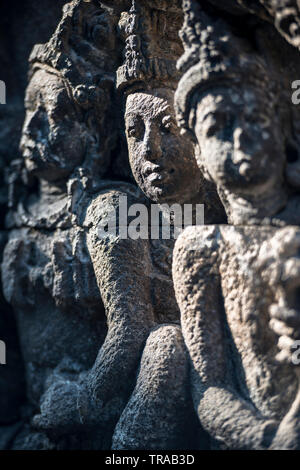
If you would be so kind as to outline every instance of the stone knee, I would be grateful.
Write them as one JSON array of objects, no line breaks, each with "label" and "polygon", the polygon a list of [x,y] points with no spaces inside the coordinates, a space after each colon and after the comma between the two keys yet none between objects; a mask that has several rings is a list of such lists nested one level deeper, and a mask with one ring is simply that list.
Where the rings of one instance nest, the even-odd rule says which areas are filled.
[{"label": "stone knee", "polygon": [[189,432],[194,423],[197,429],[198,423],[194,415],[192,404],[188,392],[189,384],[188,358],[180,327],[173,325],[162,325],[152,330],[147,340],[142,357],[135,388],[128,403],[121,416],[114,433],[112,447],[114,449],[172,449],[187,448],[191,442]]}]

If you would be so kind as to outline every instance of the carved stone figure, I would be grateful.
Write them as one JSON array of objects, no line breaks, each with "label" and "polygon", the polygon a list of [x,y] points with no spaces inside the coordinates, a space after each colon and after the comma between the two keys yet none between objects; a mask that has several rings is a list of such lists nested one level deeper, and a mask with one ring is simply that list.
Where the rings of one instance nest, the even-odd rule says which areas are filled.
[{"label": "carved stone figure", "polygon": [[190,227],[180,236],[175,246],[173,272],[177,300],[180,306],[183,333],[192,363],[191,382],[194,405],[203,426],[218,442],[221,447],[233,449],[299,448],[299,367],[293,363],[293,345],[299,337],[299,307],[298,302],[299,280],[299,251],[300,233],[298,228],[210,226],[201,228]]},{"label": "carved stone figure", "polygon": [[[180,328],[168,325],[151,332],[146,344],[140,366],[140,373],[135,389],[116,429],[113,441],[114,448],[166,448],[190,446],[194,440],[189,432],[184,445],[181,433],[188,422],[193,423],[193,418],[187,408],[188,399],[186,393],[187,361]],[[158,203],[179,204],[200,202],[202,179],[197,180],[196,175],[200,176],[193,160],[193,149],[186,139],[181,137],[177,128],[171,98],[173,94],[170,89],[156,89],[129,94],[127,98],[125,120],[130,162],[135,179],[146,196],[152,201]],[[128,318],[127,323],[134,335],[136,348],[136,336],[141,334],[141,322],[144,328],[154,322],[179,322],[178,308],[175,299],[171,277],[171,263],[174,240],[151,239],[144,244],[153,266],[150,273],[153,311],[149,310],[147,322],[144,316],[148,309],[144,306],[144,311],[140,313],[140,320],[133,325],[132,320]],[[154,345],[161,360],[155,360]],[[126,241],[135,250],[136,242]],[[116,256],[115,261],[118,265],[121,259]],[[160,380],[158,391],[156,380]],[[162,428],[156,425],[162,421]],[[163,370],[168,371],[166,376]]]},{"label": "carved stone figure", "polygon": [[[94,367],[90,385],[94,399],[101,409],[117,392],[125,405],[125,397],[132,393],[113,435],[113,448],[172,448],[192,445],[194,441],[190,433],[183,438],[180,430],[187,429],[187,421],[193,422],[183,377],[187,376],[187,363],[180,331],[175,325],[179,320],[171,276],[171,263],[174,240],[123,240],[110,238],[96,242],[95,258],[102,259],[97,276],[108,315],[108,335]],[[167,48],[159,48],[152,63],[151,54],[161,43],[159,35],[160,25],[166,25],[167,16],[175,32],[180,17],[176,5],[167,10],[167,2],[150,11],[145,2],[134,2],[129,13],[121,15],[120,28],[126,31],[126,62],[117,72],[117,87],[126,96],[125,121],[130,163],[135,180],[147,198],[156,203],[179,204],[201,202],[207,197],[201,176],[193,159],[193,149],[187,139],[181,137],[176,125],[172,101],[177,80],[177,74],[174,65],[177,58],[178,40],[172,30],[164,29],[166,38],[169,42],[169,50],[175,51],[173,59],[164,57]],[[207,185],[210,189],[211,217],[224,218],[223,211],[212,185]],[[137,381],[133,391],[135,375],[142,351],[146,340]],[[162,359],[157,362],[153,360],[153,343]],[[155,325],[172,321],[173,326],[162,326],[150,332]],[[114,205],[110,198],[98,206]],[[156,425],[163,417],[164,424],[161,429]],[[164,390],[169,390],[167,399],[163,402]],[[149,31],[154,35],[151,39],[146,39]],[[146,391],[150,396],[145,400]],[[122,360],[126,353],[127,360]],[[167,428],[174,432],[167,433]]]},{"label": "carved stone figure", "polygon": [[[207,178],[216,184],[230,223],[236,224],[299,224],[299,190],[298,171],[299,163],[298,144],[299,109],[291,103],[291,83],[299,74],[299,53],[285,42],[270,24],[261,24],[261,20],[253,18],[249,34],[245,35],[241,27],[207,10],[206,6],[194,1],[185,3],[186,15],[181,34],[186,50],[178,65],[185,73],[181,79],[176,94],[176,106],[178,122],[184,128],[190,131],[198,146],[197,157],[198,164]],[[274,52],[269,53],[271,40]],[[288,69],[288,60],[294,65]]]},{"label": "carved stone figure", "polygon": [[[91,368],[106,334],[104,309],[86,242],[86,234],[80,218],[80,209],[84,213],[95,188],[109,166],[114,137],[110,117],[112,110],[111,90],[113,86],[116,48],[113,32],[115,18],[95,1],[87,3],[79,0],[65,6],[63,17],[54,35],[45,46],[36,46],[31,56],[31,78],[26,97],[26,116],[21,144],[25,164],[24,168],[17,167],[11,178],[13,200],[20,191],[20,178],[26,185],[19,201],[11,201],[15,206],[8,218],[9,240],[5,250],[2,270],[5,297],[15,310],[26,372],[28,407],[23,428],[13,444],[13,448],[51,448],[58,445],[64,448],[101,448],[102,440],[95,431],[92,436],[85,433],[97,422],[96,412],[79,414],[83,373]],[[43,411],[48,405],[53,411],[43,423]],[[49,429],[50,441],[40,429]],[[64,436],[57,445],[53,443],[58,436]],[[40,408],[42,413],[31,422],[32,416],[38,413]]]},{"label": "carved stone figure", "polygon": [[[216,448],[235,449],[299,449],[299,371],[295,341],[299,339],[299,229],[295,227],[277,228],[271,225],[299,225],[298,142],[299,109],[291,103],[291,84],[299,72],[299,54],[276,31],[266,12],[261,16],[262,6],[246,1],[226,2],[218,7],[214,1],[205,3],[191,0],[184,2],[185,19],[181,34],[185,51],[178,64],[184,73],[176,92],[175,104],[178,122],[188,133],[197,146],[196,159],[205,177],[215,183],[228,216],[229,226],[222,225],[187,228],[176,242],[173,259],[173,277],[176,296],[181,312],[182,331],[191,361],[191,383],[194,406],[204,428],[215,441]],[[238,4],[248,7],[254,15],[244,15]],[[286,59],[293,63],[293,68],[288,71]]]},{"label": "carved stone figure", "polygon": [[[8,108],[1,129],[0,161],[14,160],[0,179],[9,183],[9,204],[4,183],[0,195],[1,223],[5,213],[8,238],[2,261],[3,292],[10,307],[0,310],[0,339],[6,342],[11,362],[0,368],[0,449],[187,449],[300,449],[300,370],[299,366],[300,208],[300,108],[292,103],[292,83],[300,78],[299,0],[73,0],[63,7],[63,16],[49,42],[34,46],[29,61],[29,81],[25,98],[26,114],[18,157],[16,137],[7,153],[7,147],[22,115],[21,96]],[[27,38],[23,44],[12,44],[16,56],[22,58],[17,76],[9,66],[2,78],[17,90],[25,87],[24,56],[38,32]],[[197,223],[196,204],[204,204],[204,226],[188,227],[177,240],[176,210],[182,211],[185,204],[193,206],[192,223]],[[160,211],[170,211],[170,233],[166,238],[163,219],[152,221],[149,216]],[[46,38],[57,11],[57,5],[40,31]],[[6,47],[0,46],[0,63],[7,62]],[[22,23],[16,20],[12,25],[12,36]],[[7,238],[1,231],[0,254]],[[20,355],[14,323],[16,319],[21,351]],[[6,38],[9,24],[1,16]],[[109,230],[116,221],[115,232]]]},{"label": "carved stone figure", "polygon": [[[25,0],[17,5],[11,2],[2,2],[0,6],[0,49],[1,91],[0,120],[0,201],[0,247],[1,259],[7,236],[5,229],[5,216],[8,211],[8,191],[7,170],[12,160],[17,158],[19,154],[18,147],[24,116],[24,93],[27,81],[28,58],[34,43],[45,41],[55,28],[60,17],[62,5],[67,1],[59,0],[54,3],[50,0],[43,0],[39,2],[32,0]],[[6,365],[0,365],[0,449],[7,449],[13,441],[20,428],[21,407],[25,397],[25,387],[23,361],[20,353],[13,309],[8,305],[3,296],[1,282],[0,289],[0,341],[4,341],[6,353]],[[6,103],[2,105],[2,80],[5,84],[6,96]]]},{"label": "carved stone figure", "polygon": [[[192,446],[199,426],[195,418],[186,386],[187,362],[183,340],[178,327],[179,315],[171,275],[172,250],[174,241],[122,239],[119,235],[99,236],[99,229],[113,209],[119,210],[119,198],[126,195],[129,206],[135,203],[147,203],[145,196],[132,184],[107,180],[111,164],[110,160],[116,138],[113,115],[117,115],[112,86],[118,59],[118,49],[113,31],[117,17],[96,2],[77,0],[65,6],[63,17],[51,40],[45,45],[35,47],[31,56],[30,80],[26,97],[26,116],[21,143],[25,166],[17,166],[11,177],[13,209],[8,219],[10,235],[5,251],[2,270],[5,296],[15,309],[25,365],[28,395],[27,421],[13,444],[13,448],[108,448],[115,424],[122,416],[113,439],[113,447],[144,448],[168,448]],[[147,196],[157,202],[202,202],[205,194],[200,173],[193,158],[193,148],[176,127],[172,101],[175,85],[173,73],[179,54],[175,48],[169,79],[151,69],[157,81],[153,80],[150,87],[127,98],[126,121],[130,160],[134,176]],[[208,184],[207,197],[216,202],[216,214],[211,203],[211,217],[218,222],[223,220],[223,210],[213,186]],[[143,399],[141,380],[150,374],[154,380],[146,384],[152,392],[147,404]],[[134,402],[136,420],[130,429],[124,429],[124,416],[132,411]],[[150,365],[154,344],[162,356],[161,361]],[[164,416],[164,426],[156,430],[156,423],[160,416]],[[25,191],[20,195],[20,178],[26,183]],[[141,430],[132,439],[132,431],[135,425]],[[170,392],[164,403],[162,397],[167,387]],[[142,353],[143,357],[137,382],[136,378]],[[155,18],[159,21],[161,9],[157,9]],[[166,25],[166,13],[163,7],[163,20]],[[167,322],[173,325],[156,327]],[[135,140],[133,132],[140,135]]]}]

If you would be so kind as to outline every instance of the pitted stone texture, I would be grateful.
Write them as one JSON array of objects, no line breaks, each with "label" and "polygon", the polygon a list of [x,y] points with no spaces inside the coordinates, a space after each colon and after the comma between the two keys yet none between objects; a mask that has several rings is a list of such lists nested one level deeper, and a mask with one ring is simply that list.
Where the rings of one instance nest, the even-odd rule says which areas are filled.
[{"label": "pitted stone texture", "polygon": [[[24,425],[15,440],[18,448],[46,446],[61,448],[100,448],[109,446],[109,429],[107,429],[107,442],[103,437],[98,415],[89,403],[85,377],[92,367],[106,335],[106,322],[104,309],[86,239],[87,233],[81,225],[90,202],[102,183],[101,178],[114,159],[112,155],[117,140],[111,116],[114,108],[113,86],[114,72],[118,65],[118,48],[116,44],[116,16],[97,2],[85,2],[77,0],[65,6],[62,18],[49,43],[35,46],[30,59],[30,81],[26,96],[26,115],[21,143],[24,162],[12,164],[10,179],[11,210],[6,222],[10,232],[2,266],[2,275],[6,300],[13,306],[17,320],[22,353],[26,374],[27,402],[24,412]],[[99,432],[93,427],[98,423]]]},{"label": "pitted stone texture", "polygon": [[[173,271],[176,295],[181,311],[181,319],[183,334],[192,362],[192,390],[195,408],[205,429],[228,448],[240,448],[259,449],[272,445],[279,448],[300,447],[297,435],[299,424],[298,419],[291,419],[287,414],[293,402],[295,408],[293,417],[297,416],[298,369],[291,361],[291,350],[288,362],[286,348],[278,338],[286,335],[287,316],[294,321],[294,329],[288,334],[295,339],[299,330],[299,312],[295,297],[299,283],[299,229],[292,227],[278,229],[270,227],[243,227],[214,226],[187,229],[177,241],[174,254]],[[282,320],[281,329],[274,330],[273,316]],[[277,354],[283,349],[285,353],[284,359]],[[284,431],[287,437],[284,442]]]},{"label": "pitted stone texture", "polygon": [[[115,173],[116,140],[120,123],[116,104],[122,105],[113,89],[115,74],[120,60],[116,33],[117,11],[93,1],[76,0],[65,6],[62,19],[48,43],[35,46],[30,58],[30,79],[26,95],[26,114],[21,142],[24,161],[14,163],[10,176],[11,190],[11,210],[6,222],[10,232],[2,266],[5,297],[15,310],[26,373],[27,391],[26,425],[20,430],[12,446],[21,449],[37,447],[62,449],[81,448],[93,449],[108,448],[113,431],[134,389],[144,347],[152,328],[161,323],[179,324],[179,311],[175,297],[171,274],[173,240],[143,240],[123,239],[119,234],[119,221],[116,234],[99,235],[99,228],[106,226],[106,217],[113,209],[118,213],[120,197],[126,197],[128,207],[137,203],[150,204],[146,197],[158,202],[202,202],[201,176],[193,157],[193,148],[179,133],[174,121],[172,106],[173,90],[168,82],[161,94],[148,89],[146,99],[136,99],[134,126],[137,133],[140,124],[144,125],[141,147],[147,147],[147,159],[156,159],[175,172],[173,183],[165,184],[164,196],[153,197],[151,184],[142,188],[145,194],[127,182],[109,180],[106,175]],[[174,408],[170,426],[171,440],[181,432],[183,423],[177,422]],[[131,144],[129,150],[131,167],[135,169],[142,154]],[[166,19],[168,2],[157,9]],[[163,414],[164,403],[160,403],[159,413]],[[185,170],[184,184],[178,185]],[[133,170],[137,183],[142,183]],[[174,24],[170,33],[174,37]]]},{"label": "pitted stone texture", "polygon": [[176,92],[175,102],[178,124],[189,132],[197,147],[196,156],[198,164],[205,177],[215,184],[226,211],[230,223],[236,225],[299,225],[299,145],[297,137],[300,119],[299,108],[291,102],[291,85],[300,74],[299,51],[288,44],[271,24],[254,15],[245,16],[243,20],[234,14],[228,16],[216,9],[209,7],[208,3],[191,0],[183,3],[185,15],[181,35],[185,51],[177,65],[183,73]]},{"label": "pitted stone texture", "polygon": [[143,449],[153,450],[166,449],[189,449],[199,447],[199,442],[196,442],[197,432],[200,442],[199,425],[195,419],[188,384],[188,377],[189,371],[186,351],[180,328],[168,325],[162,325],[151,332],[147,340],[143,353],[136,385],[129,401],[116,427],[112,443],[112,449],[118,450]]}]

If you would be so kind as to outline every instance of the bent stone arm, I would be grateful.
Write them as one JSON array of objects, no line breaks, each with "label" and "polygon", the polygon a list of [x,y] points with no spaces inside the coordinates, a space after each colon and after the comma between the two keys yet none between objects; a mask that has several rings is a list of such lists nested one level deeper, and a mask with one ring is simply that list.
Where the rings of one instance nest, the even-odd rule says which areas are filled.
[{"label": "bent stone arm", "polygon": [[[148,240],[121,239],[117,234],[101,238],[97,229],[98,223],[105,213],[118,204],[117,191],[111,191],[93,201],[88,211],[87,219],[93,218],[93,226],[88,230],[87,242],[97,281],[106,311],[108,330],[107,336],[88,378],[88,388],[95,404],[101,408],[113,399],[118,400],[112,407],[122,409],[132,390],[143,348],[154,322],[151,298],[150,273],[151,265]],[[138,202],[128,197],[128,204]]]},{"label": "bent stone arm", "polygon": [[222,317],[222,303],[218,264],[218,256],[220,232],[217,226],[209,227],[192,227],[186,230],[179,238],[175,246],[173,262],[173,276],[177,301],[180,307],[183,333],[192,363],[192,371],[191,376],[193,401],[202,425],[209,434],[230,449],[257,449],[268,448],[277,428],[277,424],[261,416],[251,403],[243,399],[235,388],[226,370],[225,321]]}]

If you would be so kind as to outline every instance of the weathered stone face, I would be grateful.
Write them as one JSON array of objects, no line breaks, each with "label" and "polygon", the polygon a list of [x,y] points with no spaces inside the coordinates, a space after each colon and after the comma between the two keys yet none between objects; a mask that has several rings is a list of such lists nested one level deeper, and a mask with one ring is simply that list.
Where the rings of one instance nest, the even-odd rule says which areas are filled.
[{"label": "weathered stone face", "polygon": [[175,120],[173,104],[173,91],[169,89],[155,89],[150,92],[139,92],[128,95],[125,112],[126,132],[131,167],[136,181],[145,194],[154,202],[173,202],[184,203],[192,200],[199,194],[201,183],[201,176],[196,164],[192,145],[187,138],[181,136]]},{"label": "weathered stone face", "polygon": [[255,193],[256,196],[271,191],[276,193],[281,183],[285,157],[280,138],[281,128],[273,118],[274,107],[264,97],[263,92],[249,87],[239,90],[234,88],[230,90],[221,87],[207,91],[203,97],[198,98],[194,131],[200,147],[198,154],[200,168],[204,167],[217,186],[246,195]]},{"label": "weathered stone face", "polygon": [[44,69],[39,69],[34,74],[27,88],[25,103],[26,107],[26,116],[23,128],[21,146],[27,170],[37,176],[47,180],[59,180],[68,176],[82,162],[86,149],[85,129],[79,121],[79,110],[66,87],[66,82],[56,74],[48,72]]},{"label": "weathered stone face", "polygon": [[[25,102],[26,115],[20,145],[23,158],[13,162],[6,178],[4,149],[17,154],[16,146],[7,144],[24,112],[19,99],[9,107],[7,126],[1,126],[0,179],[9,183],[9,191],[1,191],[0,250],[3,294],[13,313],[0,297],[0,346],[7,345],[7,366],[0,378],[0,447],[19,449],[137,449],[160,450],[217,448],[236,449],[300,449],[300,254],[300,108],[293,104],[291,83],[300,79],[299,0],[206,0],[73,0],[64,7],[61,20],[48,42],[35,45],[29,59],[29,80]],[[191,217],[195,221],[195,204],[204,204],[205,224],[187,228],[175,243],[176,218],[170,217],[169,238],[165,240],[159,222],[157,232],[148,223],[140,233],[132,212],[142,209],[149,214],[151,202],[192,206]],[[24,46],[10,44],[16,56],[38,38],[28,20]],[[10,79],[14,89],[25,82],[25,73]],[[0,47],[0,63],[9,64],[7,48]],[[24,23],[19,19],[12,28],[12,36]],[[115,214],[115,231],[108,225]],[[12,318],[14,313],[18,326],[18,338]],[[6,33],[10,28],[0,14]],[[7,192],[10,210],[5,210]],[[14,73],[5,72],[4,80]],[[47,6],[50,0],[39,0]]]},{"label": "weathered stone face", "polygon": [[[219,195],[224,205],[229,222],[235,225],[267,224],[280,225],[299,224],[298,210],[299,202],[299,161],[297,137],[298,133],[299,113],[291,99],[291,85],[299,74],[299,52],[284,40],[272,24],[270,17],[262,16],[248,5],[253,16],[249,17],[245,13],[241,18],[233,12],[229,21],[221,10],[208,7],[195,0],[189,0],[183,4],[185,16],[181,34],[185,50],[177,65],[183,73],[175,95],[175,106],[178,124],[190,133],[198,145],[196,154],[198,165],[205,176],[216,184]],[[243,30],[251,20],[253,27],[250,34],[243,34]],[[296,65],[292,70],[288,66],[288,59]],[[272,49],[272,54],[264,52]]]}]

